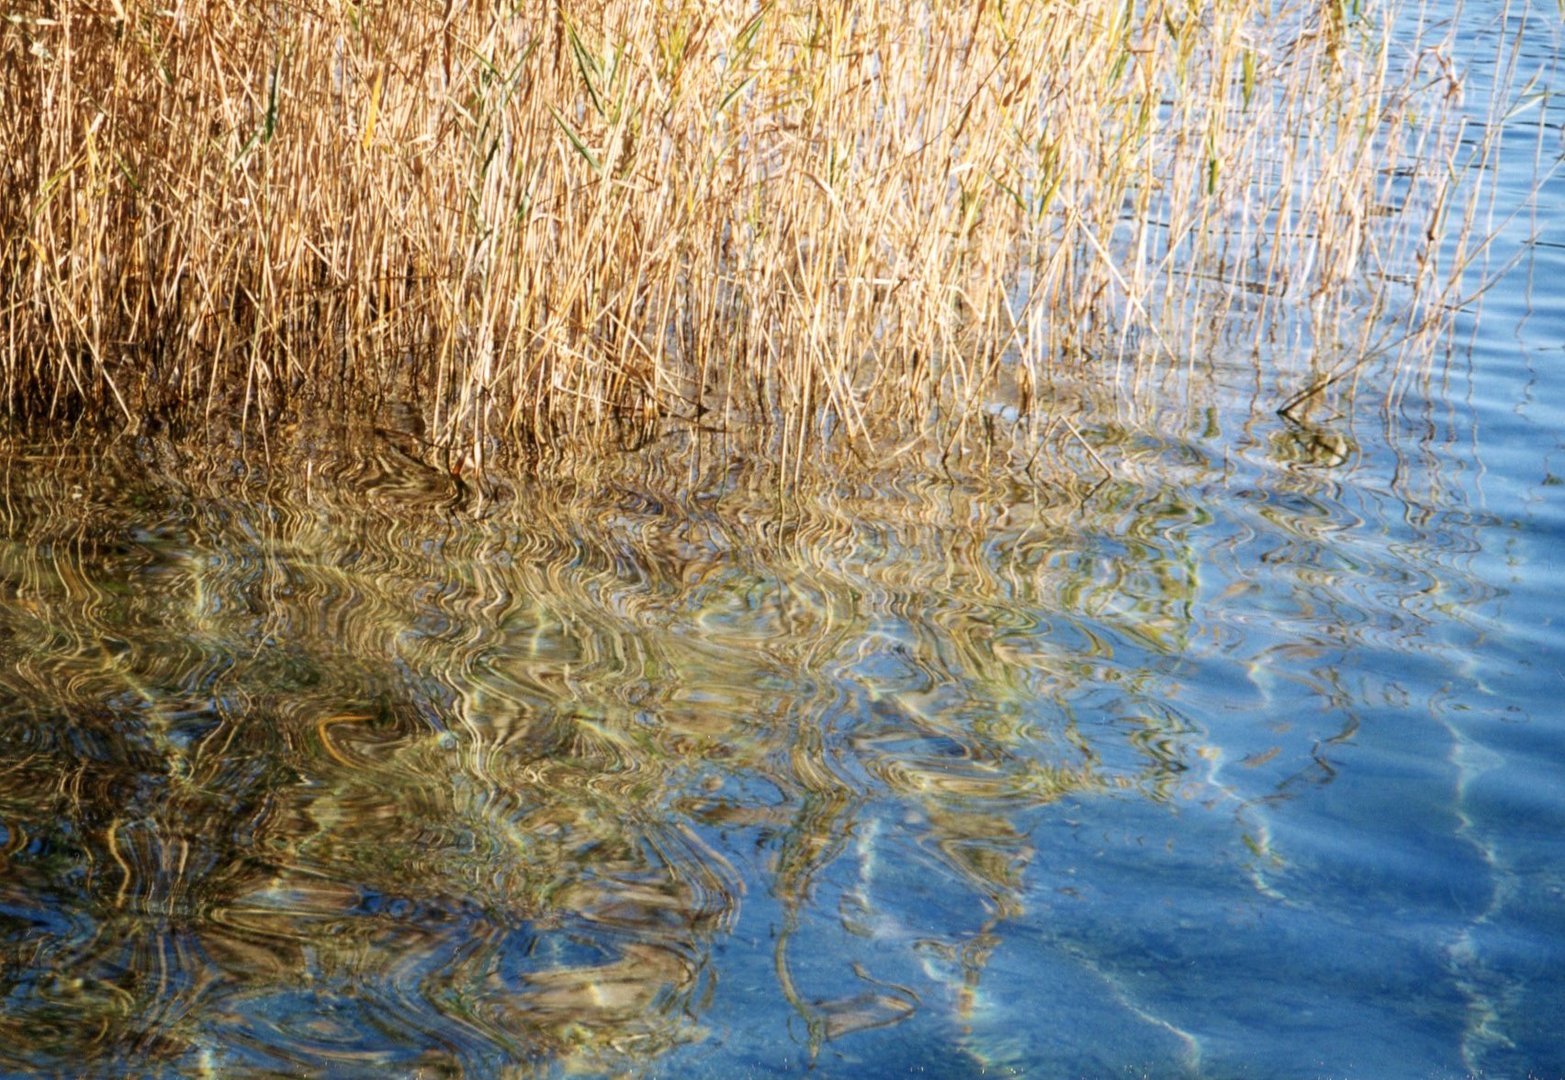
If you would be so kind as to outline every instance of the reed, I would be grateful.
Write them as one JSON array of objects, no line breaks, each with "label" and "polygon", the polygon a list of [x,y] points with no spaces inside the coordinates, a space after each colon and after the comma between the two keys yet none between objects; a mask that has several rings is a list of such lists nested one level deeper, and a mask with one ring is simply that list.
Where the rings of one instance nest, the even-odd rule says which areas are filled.
[{"label": "reed", "polygon": [[539,4],[291,2],[257,6],[190,0],[21,0],[0,25],[0,393],[11,416],[268,420],[316,402],[356,410],[393,398],[416,403],[434,443],[477,458],[498,442],[591,443],[628,421],[680,418],[715,428],[760,425],[785,459],[829,437],[864,446],[931,430],[956,443],[997,400],[1033,416],[1057,366],[1158,355],[1189,358],[1218,326],[1263,340],[1325,340],[1346,312],[1380,314],[1394,285],[1431,266],[1451,142],[1431,113],[1428,71],[1392,50],[1387,14],[1368,0],[1043,0],[1003,2],[768,0],[571,0]]}]

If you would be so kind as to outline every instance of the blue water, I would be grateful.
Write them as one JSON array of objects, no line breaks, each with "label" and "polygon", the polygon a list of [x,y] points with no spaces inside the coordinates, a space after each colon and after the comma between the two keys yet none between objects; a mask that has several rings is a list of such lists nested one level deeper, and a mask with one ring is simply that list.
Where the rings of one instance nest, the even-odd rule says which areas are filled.
[{"label": "blue water", "polygon": [[[1325,425],[1344,461],[1259,405],[1248,370],[1208,373],[1229,395],[1162,409],[1147,440],[1121,452],[1118,476],[1098,498],[1120,512],[1046,563],[1084,568],[1090,585],[1066,597],[1057,623],[1021,630],[1033,648],[1068,652],[1080,678],[1039,723],[1077,732],[1098,766],[1127,784],[1006,815],[1018,836],[997,854],[1019,865],[1013,915],[965,897],[894,800],[867,799],[843,855],[820,883],[805,963],[824,984],[841,977],[841,954],[874,956],[879,979],[913,989],[945,1018],[829,1042],[816,1063],[829,1075],[1565,1077],[1565,628],[1565,224],[1558,11],[1471,5],[1462,13],[1462,44],[1478,87],[1498,67],[1514,63],[1477,224],[1493,241],[1463,279],[1469,294],[1446,348],[1388,398],[1365,392]],[[758,1074],[798,1067],[797,1043],[720,1006],[721,1040],[656,1070],[669,1076],[702,1062],[718,1075],[742,1064]],[[833,893],[868,898],[887,928],[872,947],[842,940]],[[1472,96],[1474,147],[1490,118],[1481,94]]]}]

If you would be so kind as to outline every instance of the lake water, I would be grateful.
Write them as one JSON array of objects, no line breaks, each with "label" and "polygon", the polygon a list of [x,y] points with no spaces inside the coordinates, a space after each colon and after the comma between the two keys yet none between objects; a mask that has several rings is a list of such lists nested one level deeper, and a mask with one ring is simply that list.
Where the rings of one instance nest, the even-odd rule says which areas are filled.
[{"label": "lake water", "polygon": [[0,1072],[10,1075],[471,1075],[840,1076],[1565,1077],[1565,376],[1565,219],[1557,9],[1473,6],[1461,16],[1476,86],[1498,61],[1520,70],[1477,228],[1497,237],[1467,281],[1499,277],[1426,366],[1377,365],[1303,425],[1273,411],[1297,384],[1215,354],[1080,420],[1113,475],[1034,485],[971,460],[948,474],[896,462],[790,488],[740,456],[624,454],[598,470],[475,490],[422,465],[406,436],[279,433],[272,463],[153,438],[4,447],[0,543]]}]

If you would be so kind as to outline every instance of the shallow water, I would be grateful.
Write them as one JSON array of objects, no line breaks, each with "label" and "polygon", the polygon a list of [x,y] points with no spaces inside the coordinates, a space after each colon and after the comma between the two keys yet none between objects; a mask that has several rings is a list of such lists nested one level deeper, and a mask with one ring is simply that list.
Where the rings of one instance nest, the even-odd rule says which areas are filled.
[{"label": "shallow water", "polygon": [[[657,1076],[824,1075],[1565,1076],[1565,723],[1565,631],[1565,389],[1562,384],[1565,183],[1549,177],[1531,211],[1504,219],[1562,149],[1558,106],[1532,97],[1506,124],[1490,225],[1500,236],[1471,278],[1506,270],[1427,369],[1377,370],[1302,425],[1274,414],[1288,381],[1215,354],[1081,423],[1113,472],[1056,487],[970,461],[946,474],[890,465],[790,489],[743,457],[708,456],[686,472],[634,454],[596,473],[477,491],[421,464],[413,443],[393,433],[282,438],[273,463],[146,438],[60,447],[9,444],[0,481],[0,1071],[103,1075],[478,1075],[627,1071]],[[1521,36],[1520,64],[1554,87],[1559,25],[1539,9]],[[1470,36],[1474,64],[1510,39]]]}]

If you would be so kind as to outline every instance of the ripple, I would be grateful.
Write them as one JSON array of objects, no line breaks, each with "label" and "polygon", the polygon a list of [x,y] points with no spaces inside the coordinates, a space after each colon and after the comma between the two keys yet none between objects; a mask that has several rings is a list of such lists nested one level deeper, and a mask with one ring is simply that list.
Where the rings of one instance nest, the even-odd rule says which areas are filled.
[{"label": "ripple", "polygon": [[[1373,440],[1354,433],[1340,461],[1294,431],[1260,426],[1222,455],[1192,436],[1125,435],[1123,467],[1097,488],[1022,486],[1011,476],[865,467],[785,489],[759,465],[714,453],[695,475],[646,459],[464,487],[400,434],[274,441],[266,466],[130,443],[85,458],[22,457],[7,477],[19,512],[0,552],[0,694],[8,724],[0,730],[0,918],[22,1070],[51,1070],[85,1052],[109,1069],[145,1051],[173,1072],[591,1072],[698,1061],[702,1040],[791,1046],[783,1058],[806,1063],[900,1030],[943,1041],[941,1061],[1017,1062],[1043,1051],[1013,1031],[1028,958],[1139,1033],[1137,1044],[1174,1069],[1225,1060],[1223,1047],[1167,988],[1137,982],[1134,941],[1100,925],[1072,941],[1031,937],[1083,889],[1113,906],[1154,863],[1098,840],[1127,877],[1073,861],[1085,831],[1053,834],[1051,821],[1136,820],[1151,846],[1197,843],[1219,906],[1263,905],[1288,927],[1335,925],[1356,895],[1364,918],[1450,890],[1454,850],[1365,847],[1351,858],[1312,792],[1350,792],[1355,768],[1384,779],[1401,769],[1435,809],[1449,773],[1387,750],[1386,725],[1428,706],[1419,691],[1461,658],[1496,592],[1472,571],[1486,517],[1376,480]],[[1479,988],[1496,940],[1482,919],[1442,938],[1447,974]],[[1498,1031],[1527,1000],[1482,986]]]}]

